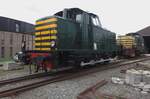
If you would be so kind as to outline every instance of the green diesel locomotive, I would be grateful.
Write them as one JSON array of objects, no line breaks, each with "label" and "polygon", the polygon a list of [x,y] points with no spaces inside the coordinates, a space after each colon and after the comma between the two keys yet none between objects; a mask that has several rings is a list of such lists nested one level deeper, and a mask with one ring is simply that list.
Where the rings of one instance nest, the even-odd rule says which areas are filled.
[{"label": "green diesel locomotive", "polygon": [[58,68],[71,66],[78,67],[86,65],[92,65],[101,62],[106,62],[110,60],[108,59],[115,57],[117,53],[116,36],[116,34],[103,28],[102,27],[99,19],[98,16],[92,13],[86,12],[78,8],[72,8],[68,9],[64,9],[64,10],[57,13],[52,16],[45,17],[40,19],[36,21],[35,30],[35,48],[32,52],[30,50],[31,60],[36,60],[37,64],[44,67],[47,70],[55,69]]}]

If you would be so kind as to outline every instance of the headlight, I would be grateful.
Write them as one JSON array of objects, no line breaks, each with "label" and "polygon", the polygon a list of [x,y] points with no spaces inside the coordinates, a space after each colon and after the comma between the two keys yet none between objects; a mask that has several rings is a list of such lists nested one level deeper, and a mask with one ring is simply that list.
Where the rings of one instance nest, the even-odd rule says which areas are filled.
[{"label": "headlight", "polygon": [[51,41],[51,47],[54,47],[55,45],[55,41]]}]

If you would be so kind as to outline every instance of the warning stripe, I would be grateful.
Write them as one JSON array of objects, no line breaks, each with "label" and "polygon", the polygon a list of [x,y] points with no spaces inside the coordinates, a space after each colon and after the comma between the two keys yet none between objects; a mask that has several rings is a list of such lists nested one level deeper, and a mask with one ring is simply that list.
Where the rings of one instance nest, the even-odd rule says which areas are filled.
[{"label": "warning stripe", "polygon": [[50,28],[56,28],[57,26],[57,24],[50,24],[48,25],[35,27],[35,30],[39,31],[37,30],[42,30]]},{"label": "warning stripe", "polygon": [[36,22],[36,25],[39,25],[44,24],[50,22],[56,22],[57,20],[57,18],[50,18],[50,19],[39,21]]}]

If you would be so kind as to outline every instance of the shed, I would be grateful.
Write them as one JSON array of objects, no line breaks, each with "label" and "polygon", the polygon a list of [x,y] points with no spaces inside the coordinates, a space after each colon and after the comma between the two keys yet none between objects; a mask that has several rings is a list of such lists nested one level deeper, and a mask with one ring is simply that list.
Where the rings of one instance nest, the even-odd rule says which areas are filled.
[{"label": "shed", "polygon": [[137,33],[141,35],[144,39],[144,43],[146,48],[149,54],[150,52],[150,26],[149,26],[145,28],[136,32]]}]

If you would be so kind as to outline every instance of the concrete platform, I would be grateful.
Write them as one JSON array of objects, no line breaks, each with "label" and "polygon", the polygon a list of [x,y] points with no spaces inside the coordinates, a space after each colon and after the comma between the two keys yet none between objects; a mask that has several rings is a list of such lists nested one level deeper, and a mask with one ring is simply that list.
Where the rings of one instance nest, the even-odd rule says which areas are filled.
[{"label": "concrete platform", "polygon": [[3,70],[10,70],[23,69],[23,65],[21,63],[9,62],[5,62],[1,64],[0,65],[0,69]]}]

